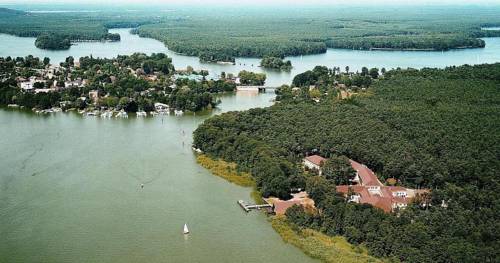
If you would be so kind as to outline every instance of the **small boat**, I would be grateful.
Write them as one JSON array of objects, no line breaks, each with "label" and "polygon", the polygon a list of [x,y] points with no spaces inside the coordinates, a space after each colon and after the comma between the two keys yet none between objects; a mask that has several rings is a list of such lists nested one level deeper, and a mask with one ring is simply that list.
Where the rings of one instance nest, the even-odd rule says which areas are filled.
[{"label": "small boat", "polygon": [[189,234],[189,230],[188,229],[187,224],[184,225],[183,233],[185,234]]},{"label": "small boat", "polygon": [[90,112],[86,112],[86,116],[90,116],[89,117],[91,116],[94,117],[98,115],[98,111],[92,111]]},{"label": "small boat", "polygon": [[163,115],[170,115],[170,111],[168,110],[162,110],[158,112],[160,113],[158,114]]},{"label": "small boat", "polygon": [[111,111],[107,111],[101,114],[102,119],[103,118],[109,118],[113,117],[113,112]]},{"label": "small boat", "polygon": [[115,116],[115,117],[128,118],[128,116],[127,112],[126,112],[123,110],[122,110],[116,115]]}]

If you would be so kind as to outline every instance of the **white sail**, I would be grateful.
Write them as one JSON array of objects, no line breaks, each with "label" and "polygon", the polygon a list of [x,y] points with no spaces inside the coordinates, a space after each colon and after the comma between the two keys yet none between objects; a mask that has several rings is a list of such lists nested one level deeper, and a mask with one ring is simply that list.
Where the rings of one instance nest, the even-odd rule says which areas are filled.
[{"label": "white sail", "polygon": [[190,233],[189,232],[187,225],[186,223],[184,226],[184,228],[183,233],[186,234]]}]

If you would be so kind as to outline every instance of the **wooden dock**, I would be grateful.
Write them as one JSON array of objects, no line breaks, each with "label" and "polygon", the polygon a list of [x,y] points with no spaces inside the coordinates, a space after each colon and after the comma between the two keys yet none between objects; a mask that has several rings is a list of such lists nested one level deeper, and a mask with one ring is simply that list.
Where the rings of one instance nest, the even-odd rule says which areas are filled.
[{"label": "wooden dock", "polygon": [[259,205],[255,204],[249,204],[242,200],[238,200],[237,202],[240,207],[246,212],[248,212],[254,209],[260,210],[261,209],[272,209],[272,205],[270,204],[263,204]]}]

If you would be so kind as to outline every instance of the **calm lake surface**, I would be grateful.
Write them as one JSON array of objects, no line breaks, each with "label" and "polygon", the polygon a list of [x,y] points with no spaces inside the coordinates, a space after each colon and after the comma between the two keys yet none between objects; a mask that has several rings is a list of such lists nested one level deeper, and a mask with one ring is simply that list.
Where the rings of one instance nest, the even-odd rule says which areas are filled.
[{"label": "calm lake surface", "polygon": [[[267,221],[267,217],[259,212],[244,213],[235,203],[240,199],[250,200],[250,189],[236,186],[214,176],[197,164],[190,148],[192,131],[209,116],[227,111],[269,106],[274,95],[270,93],[255,95],[239,93],[222,97],[222,104],[214,113],[195,116],[117,119],[84,118],[74,113],[38,115],[28,112],[0,109],[0,237],[0,262],[312,262],[310,258],[294,247],[283,242]],[[331,50],[324,54],[290,58],[295,68],[290,72],[265,71],[268,75],[267,85],[274,86],[290,83],[294,75],[319,65],[349,67],[358,71],[362,66],[375,67],[441,67],[452,65],[500,62],[500,38],[485,39],[487,48],[444,52],[407,52]],[[122,41],[114,43],[80,43],[65,51],[49,51],[37,49],[34,45],[34,38],[23,38],[0,34],[0,56],[49,56],[53,62],[59,62],[71,55],[76,58],[92,54],[97,57],[114,57],[119,54],[164,52],[171,56],[177,69],[190,65],[197,69],[207,69],[214,75],[222,71],[236,73],[242,70],[262,71],[258,59],[239,58],[234,65],[225,65],[200,63],[198,58],[179,55],[168,50],[161,42],[129,34],[127,28],[110,31],[121,34]],[[187,222],[192,232],[187,238],[182,233],[183,224]]]},{"label": "calm lake surface", "polygon": [[[235,202],[240,199],[250,200],[250,189],[239,187],[211,174],[197,164],[190,148],[192,131],[209,115],[195,116],[116,119],[85,118],[75,113],[62,113],[50,115],[37,115],[29,112],[0,110],[0,168],[0,262],[313,262],[297,248],[283,242],[262,213],[256,211],[246,214]],[[222,105],[216,112],[268,106],[274,95],[269,93],[253,96],[240,94],[222,97]],[[187,237],[182,234],[182,226],[187,222],[192,233]]]},{"label": "calm lake surface", "polygon": [[213,63],[201,63],[197,57],[186,56],[177,54],[171,51],[161,42],[153,39],[143,38],[130,34],[128,29],[114,29],[109,32],[121,34],[121,42],[103,42],[79,43],[64,51],[51,51],[38,49],[34,46],[35,38],[23,38],[4,34],[0,34],[0,56],[25,56],[31,54],[38,57],[50,57],[52,62],[59,62],[71,55],[77,58],[91,54],[96,57],[114,57],[120,54],[124,55],[136,52],[151,53],[164,53],[173,58],[173,63],[176,68],[185,68],[189,65],[198,70],[207,69],[213,77],[223,71],[236,74],[242,70],[246,70],[267,73],[266,86],[279,86],[283,84],[290,84],[295,75],[311,69],[318,65],[324,65],[329,67],[338,66],[344,71],[345,66],[349,66],[351,71],[360,70],[363,66],[384,68],[409,67],[417,68],[428,67],[444,67],[454,65],[471,64],[492,63],[500,61],[500,38],[485,38],[486,48],[476,49],[455,50],[442,52],[385,51],[369,51],[330,49],[324,54],[311,55],[296,57],[286,57],[290,59],[294,68],[289,72],[283,72],[272,70],[266,70],[259,67],[260,59],[256,58],[236,58],[236,65],[224,65]]}]

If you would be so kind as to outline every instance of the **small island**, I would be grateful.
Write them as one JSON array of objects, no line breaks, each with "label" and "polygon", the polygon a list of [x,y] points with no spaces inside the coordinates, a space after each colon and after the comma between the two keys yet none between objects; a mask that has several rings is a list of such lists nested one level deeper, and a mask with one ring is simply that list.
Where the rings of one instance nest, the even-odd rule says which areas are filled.
[{"label": "small island", "polygon": [[260,86],[264,85],[266,78],[267,78],[265,73],[256,73],[244,70],[238,74],[238,79],[239,77],[240,84],[248,86]]},{"label": "small island", "polygon": [[35,45],[37,48],[51,50],[68,50],[71,46],[72,42],[89,41],[105,41],[116,42],[121,40],[120,35],[115,33],[107,33],[99,40],[90,40],[76,39],[72,39],[68,36],[60,34],[42,34],[36,38]]},{"label": "small island", "polygon": [[265,68],[282,70],[286,71],[290,71],[292,69],[292,65],[290,60],[283,61],[285,60],[281,59],[283,58],[266,56],[261,61],[260,66]]},{"label": "small island", "polygon": [[217,63],[223,63],[234,64],[235,62],[235,58],[231,56],[220,53],[212,52],[204,52],[199,55],[200,62]]},{"label": "small island", "polygon": [[35,46],[38,48],[42,49],[55,50],[66,50],[70,48],[71,46],[71,42],[69,38],[65,36],[58,34],[43,34],[39,36],[38,36],[35,42]]}]

